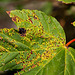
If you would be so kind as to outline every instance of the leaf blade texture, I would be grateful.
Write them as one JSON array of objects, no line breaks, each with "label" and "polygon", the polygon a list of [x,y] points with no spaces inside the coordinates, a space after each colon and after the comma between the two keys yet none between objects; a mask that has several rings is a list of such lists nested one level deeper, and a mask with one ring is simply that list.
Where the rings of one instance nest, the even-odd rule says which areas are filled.
[{"label": "leaf blade texture", "polygon": [[57,1],[61,1],[65,3],[70,3],[75,2],[75,0],[59,0]]},{"label": "leaf blade texture", "polygon": [[[69,74],[75,74],[74,70],[75,70],[74,66],[70,65],[67,63],[72,62],[75,66],[75,53],[71,51],[75,51],[71,48],[67,48],[65,45],[66,41],[65,34],[63,28],[62,28],[57,20],[51,16],[48,16],[44,13],[40,11],[34,10],[22,9],[24,10],[15,10],[9,11],[7,12],[12,19],[12,20],[16,25],[19,28],[16,30],[12,28],[10,29],[5,28],[0,31],[0,64],[0,71],[11,70],[15,70],[13,69],[21,70],[18,72],[14,74],[16,75],[20,75],[18,74],[25,75],[31,75],[29,74],[36,75],[67,75],[67,71]],[[23,29],[27,31],[24,33],[19,33],[19,29],[21,28],[25,28]],[[70,68],[72,66],[72,72]],[[71,59],[68,59],[69,56]],[[71,60],[72,58],[74,60]],[[69,70],[70,72],[68,72]]]}]

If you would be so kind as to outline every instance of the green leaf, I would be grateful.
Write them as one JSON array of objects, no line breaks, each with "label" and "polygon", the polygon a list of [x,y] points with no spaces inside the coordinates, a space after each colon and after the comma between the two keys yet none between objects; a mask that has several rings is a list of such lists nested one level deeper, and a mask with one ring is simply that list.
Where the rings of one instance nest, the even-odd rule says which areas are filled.
[{"label": "green leaf", "polygon": [[[17,69],[18,72],[14,74],[17,75],[36,75],[74,75],[75,73],[75,50],[72,48],[71,47],[67,48],[65,45],[66,41],[65,34],[62,27],[60,25],[58,21],[54,18],[50,16],[48,16],[44,13],[40,11],[34,10],[23,9],[22,11],[20,10],[15,10],[9,11],[7,12],[12,19],[12,20],[16,25],[19,28],[16,30],[12,28],[10,29],[5,28],[0,30],[0,71],[11,70]],[[25,32],[20,33],[21,28],[25,30],[27,31]],[[18,71],[19,70],[21,71]]]},{"label": "green leaf", "polygon": [[63,1],[61,2],[68,3],[75,2],[75,0],[57,0],[59,1]]}]

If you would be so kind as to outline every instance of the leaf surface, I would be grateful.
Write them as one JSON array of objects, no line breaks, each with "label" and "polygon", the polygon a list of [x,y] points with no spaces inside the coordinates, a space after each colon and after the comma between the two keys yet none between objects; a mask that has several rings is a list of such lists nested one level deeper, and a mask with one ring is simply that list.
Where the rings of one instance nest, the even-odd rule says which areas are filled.
[{"label": "leaf surface", "polygon": [[[20,10],[15,10],[9,11],[7,12],[12,19],[12,20],[16,25],[19,28],[16,30],[12,28],[10,29],[5,28],[0,30],[0,71],[11,70],[17,69],[18,72],[14,74],[17,75],[35,75],[71,75],[75,74],[75,52],[73,48],[67,48],[65,45],[66,41],[65,37],[65,33],[64,33],[63,29],[55,18],[51,17],[51,16],[49,17],[44,13],[40,11],[34,10],[23,9],[22,11]],[[27,32],[19,33],[20,28],[23,28]],[[18,71],[19,70],[21,71]]]},{"label": "leaf surface", "polygon": [[75,2],[75,0],[59,0],[57,1],[61,1],[65,3],[70,3]]}]

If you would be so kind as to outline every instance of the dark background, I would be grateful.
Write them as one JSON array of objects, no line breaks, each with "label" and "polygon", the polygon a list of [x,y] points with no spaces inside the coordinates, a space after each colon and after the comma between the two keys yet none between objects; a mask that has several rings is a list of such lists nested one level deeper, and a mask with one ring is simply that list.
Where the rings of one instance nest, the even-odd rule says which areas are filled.
[{"label": "dark background", "polygon": [[[65,32],[66,36],[66,43],[71,40],[75,38],[75,27],[71,24],[74,20],[75,22],[75,3],[71,3],[67,4],[60,2],[59,2],[55,0],[0,0],[0,29],[3,28],[12,28],[12,27],[16,29],[17,29],[17,28],[13,22],[12,22],[11,18],[7,15],[6,11],[18,9],[20,10],[23,9],[35,9],[40,10],[44,12],[48,15],[50,15],[54,17],[59,21]],[[75,43],[72,43],[70,46],[74,48],[75,48]]]}]

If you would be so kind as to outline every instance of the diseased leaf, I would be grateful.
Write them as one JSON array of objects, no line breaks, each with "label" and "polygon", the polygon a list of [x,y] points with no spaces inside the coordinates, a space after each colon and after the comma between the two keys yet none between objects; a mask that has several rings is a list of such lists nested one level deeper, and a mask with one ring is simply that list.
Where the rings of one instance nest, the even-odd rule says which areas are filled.
[{"label": "diseased leaf", "polygon": [[12,20],[16,25],[19,28],[16,30],[12,28],[10,29],[5,28],[0,30],[0,71],[11,70],[15,70],[13,69],[21,70],[18,72],[14,74],[16,75],[35,75],[74,75],[75,73],[75,53],[74,49],[70,48],[67,48],[65,45],[66,41],[65,36],[65,34],[62,27],[60,25],[55,18],[51,17],[51,16],[49,17],[44,13],[40,11],[34,10],[28,10],[23,9],[22,11],[20,10],[15,10],[9,11],[7,12],[12,19]]},{"label": "diseased leaf", "polygon": [[65,3],[70,3],[75,2],[75,0],[59,0],[57,1],[61,1]]}]

